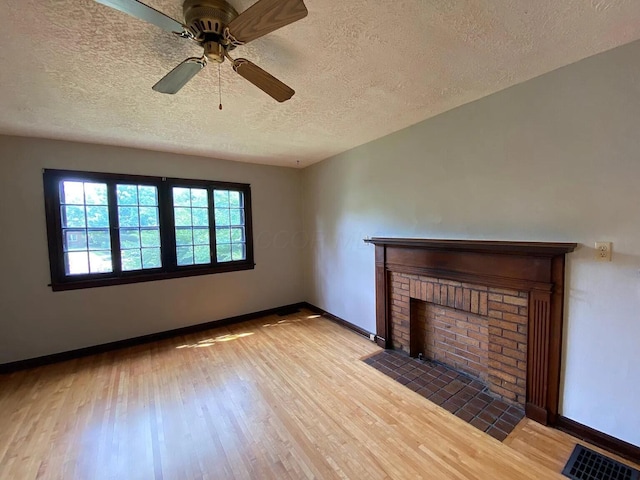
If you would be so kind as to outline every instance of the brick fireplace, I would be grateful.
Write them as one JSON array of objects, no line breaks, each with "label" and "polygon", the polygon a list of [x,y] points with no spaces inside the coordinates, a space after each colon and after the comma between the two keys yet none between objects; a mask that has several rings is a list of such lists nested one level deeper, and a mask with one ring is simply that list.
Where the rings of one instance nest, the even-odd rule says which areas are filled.
[{"label": "brick fireplace", "polygon": [[511,290],[417,275],[392,272],[390,276],[390,337],[393,348],[405,351],[415,358],[420,354],[426,358],[438,361],[483,380],[494,394],[525,407],[527,340],[528,292]]},{"label": "brick fireplace", "polygon": [[375,238],[367,241],[376,245],[377,343],[383,347],[404,351],[415,357],[421,354],[427,358],[436,360],[483,380],[493,393],[510,402],[523,406],[528,417],[545,424],[555,423],[558,412],[564,282],[565,254],[574,250],[576,244],[508,242],[457,241]]}]

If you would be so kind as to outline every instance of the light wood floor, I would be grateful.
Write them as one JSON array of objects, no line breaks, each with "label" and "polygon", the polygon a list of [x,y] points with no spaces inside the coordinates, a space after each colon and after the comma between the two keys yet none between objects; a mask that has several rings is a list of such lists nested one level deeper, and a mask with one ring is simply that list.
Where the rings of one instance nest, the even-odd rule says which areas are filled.
[{"label": "light wood floor", "polygon": [[525,422],[502,444],[358,360],[379,350],[373,343],[325,319],[306,312],[286,317],[268,317],[262,320],[0,377],[0,479],[165,479],[347,479],[563,479],[558,473],[571,452],[573,440],[549,429]]},{"label": "light wood floor", "polygon": [[503,443],[524,454],[536,462],[558,472],[562,471],[576,444],[576,442],[636,469],[640,469],[640,465],[629,461],[612,453],[575,438],[561,431],[545,427],[531,420],[524,418]]}]

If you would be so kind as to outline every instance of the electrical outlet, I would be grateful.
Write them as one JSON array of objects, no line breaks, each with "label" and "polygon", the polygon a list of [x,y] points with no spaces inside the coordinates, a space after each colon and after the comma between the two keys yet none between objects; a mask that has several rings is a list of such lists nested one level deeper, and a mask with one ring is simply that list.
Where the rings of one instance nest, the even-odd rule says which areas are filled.
[{"label": "electrical outlet", "polygon": [[611,262],[611,242],[595,242],[596,256],[596,260],[604,262]]},{"label": "electrical outlet", "polygon": [[370,333],[369,337],[372,342],[375,342],[376,340],[376,335],[372,333]]}]

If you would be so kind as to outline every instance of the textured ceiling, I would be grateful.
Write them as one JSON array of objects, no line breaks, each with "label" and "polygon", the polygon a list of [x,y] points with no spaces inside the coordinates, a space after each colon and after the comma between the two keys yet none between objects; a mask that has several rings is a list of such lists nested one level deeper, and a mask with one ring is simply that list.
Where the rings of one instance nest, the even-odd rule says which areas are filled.
[{"label": "textured ceiling", "polygon": [[[0,133],[120,145],[275,165],[304,166],[393,132],[450,109],[586,57],[640,38],[640,0],[306,0],[308,17],[233,52],[250,59],[291,86],[297,93],[289,102],[279,104],[234,73],[227,61],[222,68],[223,112],[218,111],[217,68],[211,64],[174,97],[153,92],[150,86],[186,57],[202,55],[199,46],[90,0],[0,0],[0,86]],[[147,0],[148,4],[182,21],[181,0]],[[229,0],[240,12],[252,4],[253,0]]]}]

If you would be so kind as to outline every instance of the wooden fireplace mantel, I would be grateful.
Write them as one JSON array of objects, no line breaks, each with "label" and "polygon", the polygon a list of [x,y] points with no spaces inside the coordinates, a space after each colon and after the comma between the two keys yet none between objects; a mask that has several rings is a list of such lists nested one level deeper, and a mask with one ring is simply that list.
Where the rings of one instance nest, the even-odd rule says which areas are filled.
[{"label": "wooden fireplace mantel", "polygon": [[558,416],[564,295],[565,255],[578,247],[575,243],[514,242],[392,238],[371,238],[364,241],[375,245],[376,277],[376,338],[379,345],[384,348],[390,348],[390,309],[389,276],[391,272],[419,275],[527,292],[529,298],[527,347],[527,379],[525,411],[528,417],[544,424],[554,424]]}]

